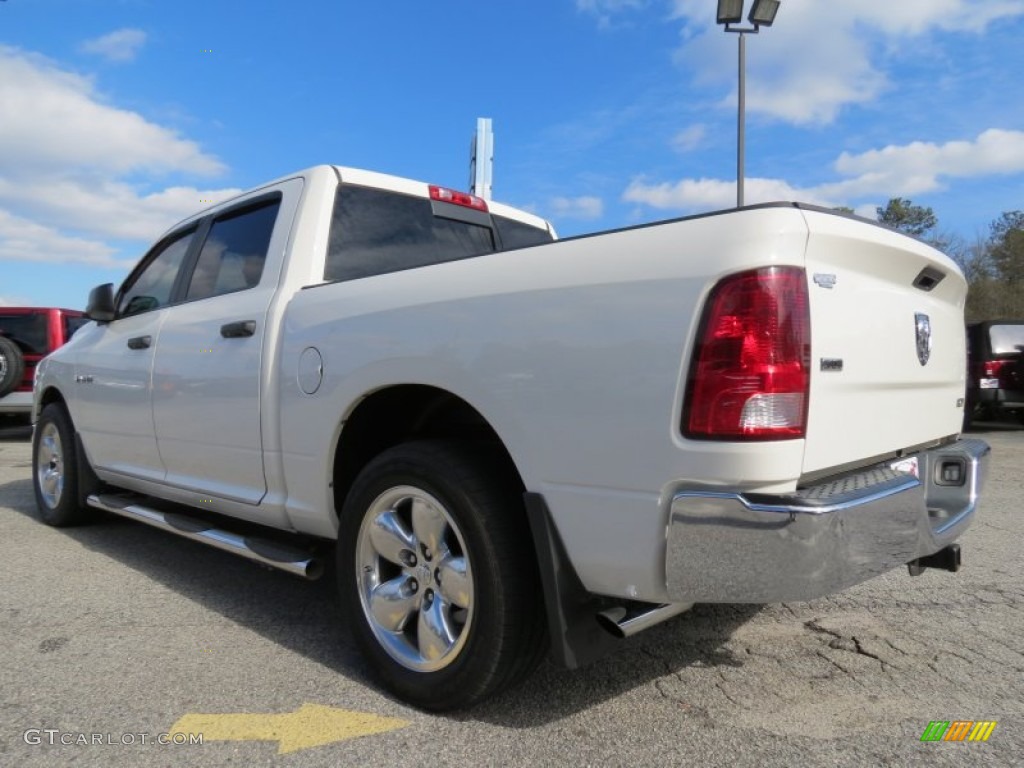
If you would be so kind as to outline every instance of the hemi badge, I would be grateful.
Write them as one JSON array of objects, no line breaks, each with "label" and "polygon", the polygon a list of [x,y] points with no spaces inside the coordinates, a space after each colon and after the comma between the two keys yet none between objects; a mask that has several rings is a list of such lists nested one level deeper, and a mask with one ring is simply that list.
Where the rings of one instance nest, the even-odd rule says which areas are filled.
[{"label": "hemi badge", "polygon": [[813,281],[819,286],[828,289],[832,289],[835,285],[837,281],[836,274],[818,273],[813,274]]},{"label": "hemi badge", "polygon": [[820,361],[820,369],[824,372],[841,372],[843,369],[843,359],[838,359],[822,358]]}]

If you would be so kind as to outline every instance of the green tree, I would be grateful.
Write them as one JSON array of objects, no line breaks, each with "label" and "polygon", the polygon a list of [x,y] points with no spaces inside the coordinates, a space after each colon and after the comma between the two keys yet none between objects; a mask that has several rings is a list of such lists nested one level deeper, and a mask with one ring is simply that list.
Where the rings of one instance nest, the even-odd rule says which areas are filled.
[{"label": "green tree", "polygon": [[908,199],[898,197],[890,199],[885,207],[876,207],[878,221],[901,232],[918,237],[922,237],[937,226],[937,220],[932,208],[915,205]]},{"label": "green tree", "polygon": [[989,243],[989,256],[995,275],[1020,292],[1024,283],[1024,211],[1017,210],[1002,213],[1000,217],[992,222]]}]

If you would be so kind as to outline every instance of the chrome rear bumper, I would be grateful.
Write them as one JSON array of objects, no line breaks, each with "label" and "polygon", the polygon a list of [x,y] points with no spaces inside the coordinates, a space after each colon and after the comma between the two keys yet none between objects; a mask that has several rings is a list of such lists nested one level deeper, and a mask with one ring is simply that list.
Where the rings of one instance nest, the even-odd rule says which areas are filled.
[{"label": "chrome rear bumper", "polygon": [[917,454],[917,475],[880,466],[790,494],[772,495],[685,489],[674,494],[667,531],[666,584],[672,602],[764,603],[811,599],[836,592],[945,548],[966,530],[974,516],[991,449],[984,441],[969,439]]}]

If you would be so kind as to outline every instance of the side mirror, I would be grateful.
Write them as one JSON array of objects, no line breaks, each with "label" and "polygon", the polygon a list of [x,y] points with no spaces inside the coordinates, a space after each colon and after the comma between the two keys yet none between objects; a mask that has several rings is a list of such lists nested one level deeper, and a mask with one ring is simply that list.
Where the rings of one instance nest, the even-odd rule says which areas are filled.
[{"label": "side mirror", "polygon": [[112,283],[107,283],[98,286],[90,292],[85,314],[90,319],[100,323],[107,323],[115,318],[115,309]]}]

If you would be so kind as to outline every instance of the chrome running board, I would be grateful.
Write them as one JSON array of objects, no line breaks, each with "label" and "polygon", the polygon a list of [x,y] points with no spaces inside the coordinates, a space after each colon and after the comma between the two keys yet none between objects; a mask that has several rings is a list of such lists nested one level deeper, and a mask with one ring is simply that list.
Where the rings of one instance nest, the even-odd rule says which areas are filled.
[{"label": "chrome running board", "polygon": [[241,535],[217,528],[202,519],[175,512],[167,512],[147,507],[139,503],[137,496],[103,494],[89,496],[87,500],[89,506],[149,525],[216,548],[310,580],[318,579],[323,573],[323,564],[308,552],[276,541]]}]

